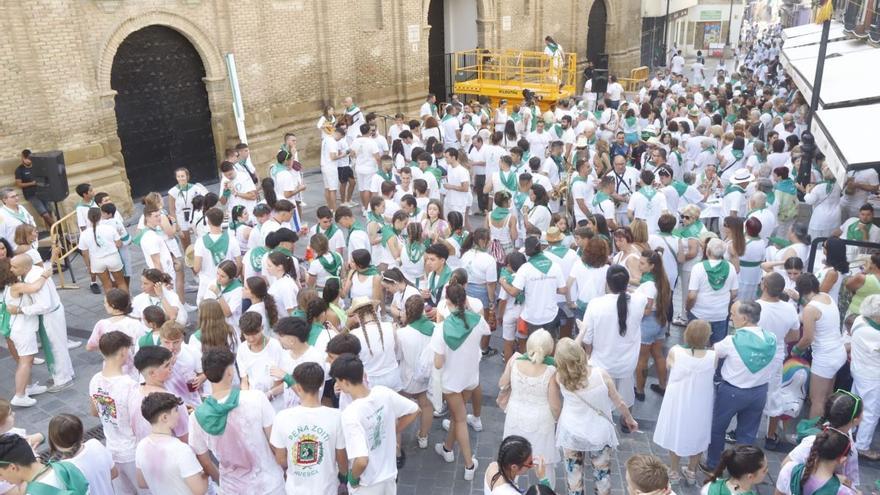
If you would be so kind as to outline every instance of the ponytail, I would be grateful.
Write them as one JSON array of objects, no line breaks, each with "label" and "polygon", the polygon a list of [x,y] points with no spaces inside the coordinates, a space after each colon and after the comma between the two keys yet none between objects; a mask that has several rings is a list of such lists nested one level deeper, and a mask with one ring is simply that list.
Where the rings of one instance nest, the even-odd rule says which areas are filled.
[{"label": "ponytail", "polygon": [[732,478],[740,478],[745,475],[758,472],[764,464],[765,456],[763,452],[760,448],[750,445],[738,445],[724,451],[721,455],[721,459],[714,472],[707,478],[706,483],[710,483],[720,479],[726,470]]},{"label": "ponytail", "polygon": [[617,306],[617,316],[620,336],[625,336],[627,331],[627,323],[629,296],[627,292],[627,288],[629,281],[629,274],[626,268],[620,265],[612,265],[608,270],[606,276],[606,282],[611,292],[618,295],[616,306]]},{"label": "ponytail", "polygon": [[469,330],[468,322],[465,317],[465,309],[467,305],[467,297],[466,292],[463,286],[459,284],[449,284],[446,288],[446,297],[456,308],[455,315],[459,317],[462,321],[466,330]]},{"label": "ponytail", "polygon": [[93,232],[93,236],[97,246],[98,242],[96,231],[98,223],[101,219],[101,208],[93,207],[88,209],[87,218],[91,224]]}]

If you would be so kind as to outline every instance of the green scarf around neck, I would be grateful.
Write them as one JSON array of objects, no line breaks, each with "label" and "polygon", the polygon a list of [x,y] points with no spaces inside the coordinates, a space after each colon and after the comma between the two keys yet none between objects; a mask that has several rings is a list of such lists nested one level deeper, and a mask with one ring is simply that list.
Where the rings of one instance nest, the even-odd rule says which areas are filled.
[{"label": "green scarf around neck", "polygon": [[704,260],[702,263],[706,273],[710,287],[714,290],[720,290],[724,285],[730,273],[730,264],[724,260],[718,260],[718,263],[713,266],[710,262],[710,260]]},{"label": "green scarf around neck", "polygon": [[683,228],[676,229],[673,231],[673,235],[683,238],[699,238],[700,233],[704,230],[704,226],[700,220],[698,220],[688,226]]},{"label": "green scarf around neck", "polygon": [[366,268],[358,271],[359,274],[366,276],[370,276],[379,275],[380,273],[377,267],[373,265],[371,265]]},{"label": "green scarf around neck", "polygon": [[249,262],[256,272],[262,272],[262,258],[269,250],[264,246],[257,246],[250,251]]},{"label": "green scarf around neck", "polygon": [[464,310],[463,319],[461,313],[455,312],[449,315],[443,322],[443,334],[444,340],[449,348],[454,351],[460,347],[470,334],[476,325],[480,322],[481,316],[469,310]]},{"label": "green scarf around neck", "polygon": [[[500,271],[499,277],[504,280],[509,284],[513,284],[514,273],[505,266]],[[514,304],[519,305],[523,304],[524,300],[524,291],[521,291],[514,299]]]},{"label": "green scarf around neck", "polygon": [[529,258],[528,262],[543,274],[547,274],[552,266],[552,261],[545,256],[543,252],[540,252]]},{"label": "green scarf around neck", "polygon": [[648,199],[648,201],[651,201],[656,194],[658,192],[653,187],[649,186],[645,185],[647,186],[643,186],[637,191],[640,193]]},{"label": "green scarf around neck", "polygon": [[[805,469],[805,464],[798,464],[792,469],[790,482],[789,486],[791,495],[803,495],[802,486],[807,481],[802,479]],[[837,475],[832,475],[821,487],[812,492],[812,495],[838,495],[841,483]]]},{"label": "green scarf around neck", "polygon": [[736,350],[745,365],[752,373],[756,373],[765,368],[772,360],[776,351],[776,339],[774,335],[761,328],[762,336],[746,330],[739,329],[735,331],[732,340]]},{"label": "green scarf around neck", "polygon": [[385,219],[380,215],[379,215],[372,211],[369,211],[367,214],[368,221],[377,223],[381,225],[385,225]]},{"label": "green scarf around neck", "polygon": [[499,172],[499,177],[502,184],[508,191],[512,193],[517,190],[517,174],[512,169],[505,173],[503,170]]},{"label": "green scarf around neck", "polygon": [[[331,251],[317,258],[318,261],[326,272],[335,277],[339,277],[340,275],[341,269],[343,262],[341,255],[334,251]],[[330,255],[330,260],[327,260],[327,255]]]},{"label": "green scarf around neck", "polygon": [[[864,224],[860,220],[856,220],[856,221],[850,224],[847,229],[847,240],[863,241],[865,237],[864,233],[860,227]],[[871,226],[869,223],[866,230],[870,231]]]},{"label": "green scarf around neck", "polygon": [[[545,356],[542,361],[542,363],[548,366],[556,366],[555,359],[551,356]],[[527,355],[523,354],[516,359],[519,361],[529,361],[532,359]]]},{"label": "green scarf around neck", "polygon": [[213,436],[218,436],[223,434],[225,430],[229,413],[239,405],[240,388],[234,386],[230,391],[229,395],[225,402],[221,403],[211,396],[207,397],[195,410],[194,414],[198,423],[205,432]]},{"label": "green scarf around neck", "polygon": [[418,319],[410,323],[409,326],[416,330],[424,336],[431,337],[433,333],[435,325],[433,322],[423,315]]},{"label": "green scarf around neck", "polygon": [[25,493],[29,495],[85,495],[89,493],[89,482],[81,470],[72,463],[68,461],[51,461],[46,464],[44,471],[51,469],[54,473],[63,488],[58,488],[39,481],[28,481]]},{"label": "green scarf around neck", "polygon": [[215,266],[219,265],[226,257],[229,246],[229,235],[227,231],[223,231],[215,241],[212,237],[210,233],[203,236],[202,240],[206,249],[211,253],[212,259]]},{"label": "green scarf around neck", "polygon": [[490,212],[490,217],[492,221],[497,222],[507,218],[510,213],[509,208],[496,207]]},{"label": "green scarf around neck", "polygon": [[238,278],[230,280],[232,281],[224,287],[218,283],[218,285],[221,289],[221,293],[224,294],[228,293],[234,290],[243,286],[242,282]]},{"label": "green scarf around neck", "polygon": [[435,302],[439,302],[442,295],[441,293],[442,289],[447,283],[451,276],[452,272],[451,268],[447,265],[445,265],[439,276],[434,272],[431,273],[428,279],[429,283],[429,290]]},{"label": "green scarf around neck", "polygon": [[780,181],[776,183],[774,187],[774,191],[778,191],[784,193],[792,195],[797,195],[797,189],[793,180],[789,178]]}]

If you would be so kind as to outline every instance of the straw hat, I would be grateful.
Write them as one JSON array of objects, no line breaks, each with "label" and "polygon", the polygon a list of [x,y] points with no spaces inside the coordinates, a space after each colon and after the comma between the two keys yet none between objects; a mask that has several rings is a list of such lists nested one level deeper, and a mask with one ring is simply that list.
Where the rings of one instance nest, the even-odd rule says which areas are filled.
[{"label": "straw hat", "polygon": [[654,145],[662,145],[663,143],[655,136],[651,136],[646,142],[649,144]]},{"label": "straw hat", "polygon": [[371,306],[375,309],[377,302],[370,298],[365,296],[361,296],[353,299],[351,305],[348,309],[346,313],[348,316],[352,316],[358,310],[367,306]]},{"label": "straw hat", "polygon": [[193,243],[186,248],[184,255],[184,265],[189,268],[193,268],[194,264],[195,250]]},{"label": "straw hat", "polygon": [[561,241],[565,238],[563,234],[557,226],[552,226],[547,229],[546,235],[546,240],[549,242],[557,242]]},{"label": "straw hat", "polygon": [[737,184],[749,182],[755,179],[754,175],[749,172],[748,169],[743,168],[736,171],[734,175],[730,180],[731,183]]},{"label": "straw hat", "polygon": [[575,146],[577,148],[585,148],[589,145],[587,137],[583,135],[582,135],[577,138]]}]

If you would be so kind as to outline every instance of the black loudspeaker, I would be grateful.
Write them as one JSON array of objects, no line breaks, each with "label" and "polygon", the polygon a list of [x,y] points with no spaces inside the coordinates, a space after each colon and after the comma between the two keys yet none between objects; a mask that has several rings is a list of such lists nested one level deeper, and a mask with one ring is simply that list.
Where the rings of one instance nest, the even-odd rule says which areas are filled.
[{"label": "black loudspeaker", "polygon": [[604,94],[607,90],[608,84],[608,69],[594,69],[592,81],[591,90],[594,93]]},{"label": "black loudspeaker", "polygon": [[33,178],[37,183],[37,196],[41,199],[48,202],[60,202],[66,199],[69,194],[69,189],[63,153],[60,151],[51,151],[47,152],[33,153],[30,157],[32,161],[33,169]]},{"label": "black loudspeaker", "polygon": [[608,68],[609,57],[607,53],[599,54],[597,62],[594,67],[601,70],[607,70]]}]

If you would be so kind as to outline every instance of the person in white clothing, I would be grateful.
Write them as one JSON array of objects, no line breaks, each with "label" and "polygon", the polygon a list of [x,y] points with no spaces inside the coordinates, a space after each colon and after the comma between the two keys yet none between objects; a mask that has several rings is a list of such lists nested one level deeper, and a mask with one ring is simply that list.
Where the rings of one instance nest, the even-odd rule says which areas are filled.
[{"label": "person in white clothing", "polygon": [[[174,395],[166,392],[153,392],[143,398],[139,413],[151,424],[151,433],[138,442],[135,454],[138,484],[140,488],[147,489],[156,494],[181,495],[205,495],[208,491],[208,478],[192,449],[185,443],[175,436],[172,430],[180,421],[180,407],[183,401]],[[219,481],[216,473],[213,473],[215,483]]]},{"label": "person in white clothing", "polygon": [[200,183],[190,183],[190,174],[189,169],[182,167],[175,170],[175,177],[177,184],[168,191],[169,211],[173,212],[173,217],[180,228],[181,239],[184,249],[190,245],[190,230],[192,226],[193,216],[193,210],[192,201],[196,196],[208,194],[208,190]]},{"label": "person in white clothing", "polygon": [[731,302],[737,299],[738,279],[736,271],[731,263],[723,259],[725,247],[724,242],[716,238],[710,240],[706,248],[707,259],[696,265],[692,269],[688,283],[687,292],[686,309],[692,317],[688,319],[702,319],[708,321],[712,327],[712,345],[720,341],[728,334],[728,308]]},{"label": "person in white clothing", "polygon": [[216,207],[209,210],[206,215],[211,232],[195,240],[193,270],[199,280],[199,288],[196,300],[198,305],[205,298],[211,286],[217,283],[217,267],[225,260],[233,261],[241,267],[241,253],[238,241],[230,231],[222,229],[223,211]]},{"label": "person in white clothing", "polygon": [[89,209],[87,216],[89,226],[80,234],[78,249],[89,252],[90,263],[89,268],[92,274],[96,274],[101,282],[105,293],[115,286],[124,290],[128,289],[123,270],[123,263],[118,249],[122,246],[121,236],[111,224],[101,223],[102,215],[100,208],[94,207]]},{"label": "person in white clothing", "polygon": [[255,185],[249,175],[237,171],[234,163],[225,160],[220,167],[221,175],[222,173],[220,188],[221,193],[220,198],[220,203],[230,211],[235,206],[240,204],[244,206],[249,213],[257,203],[258,195]]},{"label": "person in white clothing", "polygon": [[529,468],[533,469],[540,485],[550,486],[550,481],[547,477],[544,462],[533,455],[531,443],[525,438],[518,435],[510,435],[503,438],[499,446],[497,459],[487,467],[484,477],[484,494],[505,495],[519,495],[523,493],[517,483],[518,476],[527,475]]},{"label": "person in white clothing", "polygon": [[383,386],[367,387],[364,382],[364,366],[356,355],[345,354],[335,358],[330,368],[330,374],[335,380],[341,392],[348,394],[354,399],[342,412],[342,427],[349,464],[348,485],[354,489],[362,488],[365,494],[392,495],[396,492],[395,480],[398,472],[395,458],[396,432],[404,429],[415,420],[418,414],[418,405]]},{"label": "person in white clothing", "polygon": [[356,138],[351,144],[351,154],[355,159],[354,171],[357,179],[358,189],[360,191],[361,205],[365,210],[369,204],[371,196],[370,188],[372,181],[372,177],[379,168],[380,162],[380,154],[378,146],[374,140],[369,136],[370,132],[370,128],[369,124],[362,124],[360,127],[361,135]]},{"label": "person in white clothing", "polygon": [[468,170],[459,163],[459,150],[452,148],[445,150],[445,155],[448,171],[445,186],[447,192],[446,197],[446,203],[444,208],[447,213],[451,211],[456,211],[460,213],[467,219],[472,200],[470,188],[470,174]]},{"label": "person in white clothing", "polygon": [[68,413],[63,413],[51,418],[48,427],[48,442],[50,452],[57,461],[67,461],[81,471],[89,485],[89,495],[116,495],[111,479],[114,475],[118,476],[118,472],[110,452],[98,439],[83,440],[84,432],[83,424],[79,417]]},{"label": "person in white clothing", "polygon": [[648,227],[649,234],[656,234],[659,230],[658,221],[660,216],[665,213],[668,213],[665,194],[658,194],[658,190],[654,188],[654,173],[648,170],[642,170],[639,176],[639,182],[640,186],[631,196],[627,208],[627,213],[630,222],[637,218],[645,221]]},{"label": "person in white clothing", "polygon": [[870,448],[880,413],[880,367],[876,349],[880,348],[880,334],[877,330],[880,325],[880,295],[873,294],[866,297],[860,307],[860,315],[853,323],[850,333],[851,372],[853,377],[853,393],[858,395],[863,401],[863,411],[856,438],[855,446],[860,456],[872,461],[880,458],[880,453]]}]

